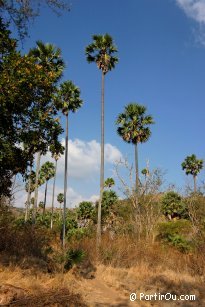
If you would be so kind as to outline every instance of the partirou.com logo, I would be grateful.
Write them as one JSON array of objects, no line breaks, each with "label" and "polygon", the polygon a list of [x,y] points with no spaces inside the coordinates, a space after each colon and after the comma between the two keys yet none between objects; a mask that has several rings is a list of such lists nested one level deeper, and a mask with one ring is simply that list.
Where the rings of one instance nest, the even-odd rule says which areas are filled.
[{"label": "partirou.com logo", "polygon": [[155,301],[159,300],[160,301],[164,300],[169,301],[195,301],[196,299],[196,295],[192,294],[188,295],[183,294],[179,295],[174,294],[170,293],[162,294],[161,293],[147,294],[141,292],[139,293],[131,293],[130,296],[130,301],[143,300],[147,301],[151,301],[155,300]]}]

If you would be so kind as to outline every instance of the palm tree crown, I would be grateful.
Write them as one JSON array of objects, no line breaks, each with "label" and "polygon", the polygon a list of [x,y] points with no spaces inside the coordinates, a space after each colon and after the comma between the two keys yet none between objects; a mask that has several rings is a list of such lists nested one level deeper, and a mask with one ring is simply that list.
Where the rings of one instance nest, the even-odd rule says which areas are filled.
[{"label": "palm tree crown", "polygon": [[65,66],[63,59],[62,60],[61,50],[55,46],[49,43],[44,44],[42,41],[38,40],[36,43],[37,45],[38,46],[30,50],[29,55],[34,57],[36,62],[40,65],[44,66],[45,68],[49,70],[54,71],[57,77],[60,78],[62,74],[62,72]]},{"label": "palm tree crown", "polygon": [[94,35],[92,36],[93,40],[93,43],[92,43],[86,47],[85,52],[88,63],[96,62],[98,68],[105,74],[114,68],[116,63],[118,63],[118,59],[116,56],[112,56],[117,52],[117,47],[113,44],[113,40],[112,37],[108,34],[104,34],[106,35]]},{"label": "palm tree crown", "polygon": [[46,180],[44,181],[47,181],[51,179],[53,176],[54,178],[55,172],[55,167],[53,163],[48,161],[44,163],[41,168],[40,175],[41,173],[40,177],[43,177],[41,178]]},{"label": "palm tree crown", "polygon": [[131,103],[126,106],[125,107],[125,112],[118,115],[116,122],[119,126],[117,130],[118,134],[122,137],[124,141],[135,144],[140,143],[146,142],[149,138],[151,134],[150,128],[146,126],[154,123],[152,116],[149,115],[145,116],[146,108],[145,106],[134,103]]},{"label": "palm tree crown", "polygon": [[64,81],[60,86],[58,93],[57,102],[56,100],[57,107],[62,109],[62,113],[65,115],[67,115],[69,111],[75,112],[82,106],[83,102],[80,98],[80,89],[76,86],[74,85],[72,81]]},{"label": "palm tree crown", "polygon": [[197,159],[196,155],[194,154],[190,155],[192,156],[187,156],[184,161],[181,165],[183,170],[185,170],[185,171],[187,175],[191,174],[193,176],[197,176],[199,172],[200,172],[203,167],[203,160]]}]

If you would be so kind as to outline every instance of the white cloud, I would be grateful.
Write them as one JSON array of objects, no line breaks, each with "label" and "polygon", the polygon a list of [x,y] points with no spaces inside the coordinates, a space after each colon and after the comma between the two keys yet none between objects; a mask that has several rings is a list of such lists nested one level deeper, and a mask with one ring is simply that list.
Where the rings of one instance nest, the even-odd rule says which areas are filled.
[{"label": "white cloud", "polygon": [[[80,194],[76,192],[73,188],[69,187],[68,188],[67,193],[67,197],[66,202],[67,208],[73,208],[83,201],[90,201],[95,202],[100,197],[97,195],[92,195],[89,197],[84,197]],[[20,207],[24,207],[27,198],[27,194],[25,191],[26,190],[16,193],[15,198],[15,206]],[[52,181],[48,183],[47,198],[46,202],[47,206],[47,207],[51,207],[52,199],[52,195],[53,183]],[[45,186],[43,186],[39,188],[38,195],[38,203],[45,200],[44,199]],[[63,193],[63,188],[59,188],[58,185],[55,190],[54,208],[55,207],[59,207],[59,205],[57,201],[57,196],[59,193]],[[33,198],[34,194],[33,192],[32,196]]]},{"label": "white cloud", "polygon": [[176,0],[176,2],[180,8],[184,11],[186,15],[194,20],[198,23],[198,29],[194,31],[196,39],[198,42],[205,46],[205,0]]},{"label": "white cloud", "polygon": [[[68,173],[70,178],[87,179],[88,177],[90,178],[98,172],[100,168],[100,144],[96,140],[92,140],[88,142],[83,141],[78,139],[73,140],[69,140],[68,149]],[[105,163],[109,163],[112,164],[116,161],[120,159],[122,155],[118,148],[110,144],[105,144]],[[63,154],[58,161],[58,174],[64,174],[65,157]],[[46,161],[53,161],[49,152],[46,156],[42,157],[42,164]],[[63,139],[62,144],[65,145],[65,141]]]},{"label": "white cloud", "polygon": [[200,23],[205,23],[205,0],[176,0],[176,1],[180,8],[184,9],[183,10],[187,15],[188,16],[192,18],[196,21]]}]

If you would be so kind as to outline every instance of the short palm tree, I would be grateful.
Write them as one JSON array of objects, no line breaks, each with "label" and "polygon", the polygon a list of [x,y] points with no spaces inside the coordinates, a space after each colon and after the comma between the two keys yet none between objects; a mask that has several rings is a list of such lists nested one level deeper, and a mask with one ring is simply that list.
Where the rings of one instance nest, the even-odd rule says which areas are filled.
[{"label": "short palm tree", "polygon": [[104,185],[104,79],[107,72],[112,70],[118,62],[118,58],[115,55],[117,49],[113,42],[112,37],[108,34],[103,35],[93,35],[93,42],[85,48],[85,52],[88,63],[96,63],[97,67],[102,71],[102,77],[101,100],[101,156],[100,179],[100,198],[98,206],[98,213],[97,234],[97,246],[101,245],[100,244],[101,238],[101,212],[102,200]]},{"label": "short palm tree", "polygon": [[111,188],[114,184],[115,186],[115,182],[113,178],[110,177],[106,179],[104,183],[104,187],[107,188]]},{"label": "short palm tree", "polygon": [[152,116],[148,115],[145,115],[146,111],[146,107],[135,103],[129,103],[125,108],[124,113],[119,114],[116,123],[118,126],[117,131],[119,135],[125,142],[133,144],[135,149],[135,164],[136,186],[136,193],[139,194],[139,179],[138,156],[138,144],[146,142],[150,138],[151,132],[148,126],[154,123]]},{"label": "short palm tree", "polygon": [[47,196],[47,189],[48,181],[52,178],[54,177],[55,173],[55,167],[53,163],[48,161],[44,163],[41,168],[40,173],[40,178],[41,176],[42,180],[45,180],[46,184],[45,189],[44,204],[43,211],[43,215],[45,215],[46,200]]},{"label": "short palm tree", "polygon": [[80,89],[76,86],[74,85],[72,81],[64,81],[60,86],[57,97],[56,102],[57,107],[62,110],[62,112],[66,117],[66,128],[65,149],[65,162],[64,183],[64,199],[63,220],[63,246],[65,246],[65,233],[66,213],[66,207],[67,185],[67,179],[68,173],[67,169],[68,155],[68,118],[69,112],[75,112],[82,106],[83,102],[80,98]]},{"label": "short palm tree", "polygon": [[[62,75],[63,70],[65,66],[65,65],[62,58],[61,51],[60,49],[51,44],[47,43],[45,44],[41,41],[37,41],[36,43],[37,47],[30,49],[30,50],[28,55],[34,58],[34,59],[36,63],[37,64],[42,67],[51,74],[52,74],[52,77],[56,77],[55,78],[56,83]],[[40,167],[41,152],[39,151],[37,155],[36,172],[36,181],[35,194],[34,199],[35,199],[34,203],[33,218],[33,222],[35,222],[37,208],[38,196],[38,179]]]},{"label": "short palm tree", "polygon": [[194,184],[194,192],[196,192],[197,191],[196,180],[198,173],[202,170],[203,166],[203,160],[197,159],[196,155],[194,154],[190,155],[192,156],[187,156],[184,161],[181,165],[183,170],[185,170],[186,174],[187,175],[191,174],[193,176]]},{"label": "short palm tree", "polygon": [[57,196],[57,201],[59,202],[60,206],[60,211],[61,209],[61,205],[64,201],[64,194],[63,193],[59,193]]}]

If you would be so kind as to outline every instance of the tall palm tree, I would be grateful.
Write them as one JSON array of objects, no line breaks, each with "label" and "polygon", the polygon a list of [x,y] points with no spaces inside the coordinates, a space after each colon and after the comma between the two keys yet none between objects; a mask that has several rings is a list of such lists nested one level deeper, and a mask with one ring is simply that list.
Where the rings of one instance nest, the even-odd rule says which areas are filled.
[{"label": "tall palm tree", "polygon": [[66,125],[65,152],[65,162],[64,183],[64,197],[63,218],[63,233],[62,240],[63,248],[65,245],[65,234],[66,212],[66,205],[67,187],[67,183],[68,169],[67,165],[68,159],[68,116],[70,111],[74,113],[75,112],[81,107],[83,102],[80,98],[80,89],[76,86],[74,85],[72,81],[64,81],[60,86],[56,103],[66,117]]},{"label": "tall palm tree", "polygon": [[[36,64],[37,64],[45,69],[49,74],[54,74],[55,78],[56,83],[62,75],[63,70],[65,66],[65,65],[62,58],[61,51],[60,49],[51,44],[47,43],[45,44],[41,41],[37,41],[36,43],[36,47],[30,50],[28,55],[33,57],[35,60]],[[40,167],[41,151],[39,151],[37,155],[36,172],[36,183],[34,200],[33,221],[35,223],[37,209],[38,197],[38,179]]]},{"label": "tall palm tree", "polygon": [[25,187],[25,189],[27,193],[26,209],[25,214],[25,223],[28,219],[30,214],[31,195],[31,193],[34,192],[35,188],[35,173],[32,169],[32,164],[30,164],[29,169],[30,167],[29,173],[26,177],[27,181]]},{"label": "tall palm tree", "polygon": [[190,155],[192,156],[187,156],[184,161],[181,165],[183,170],[185,170],[186,174],[187,175],[191,174],[193,176],[194,184],[194,192],[196,193],[197,191],[196,180],[198,173],[202,170],[203,166],[203,160],[197,159],[196,155],[194,154]]},{"label": "tall palm tree", "polygon": [[45,189],[44,204],[43,211],[43,215],[45,215],[46,200],[47,196],[47,189],[48,181],[52,178],[54,177],[55,173],[55,167],[53,163],[48,161],[44,163],[41,168],[40,173],[40,178],[41,176],[42,180],[45,180],[46,184]]},{"label": "tall palm tree", "polygon": [[125,108],[124,113],[119,114],[116,123],[118,125],[117,131],[119,135],[125,142],[134,144],[135,154],[135,164],[136,186],[136,193],[139,194],[139,178],[138,157],[138,144],[146,142],[150,138],[151,132],[148,126],[154,123],[152,116],[148,115],[145,115],[146,111],[146,107],[135,103],[129,103]]},{"label": "tall palm tree", "polygon": [[53,158],[54,158],[55,162],[55,172],[53,185],[52,200],[51,218],[51,230],[53,227],[53,214],[54,206],[55,190],[55,186],[57,170],[57,164],[58,160],[63,152],[64,154],[64,148],[61,143],[57,142],[57,143],[50,146],[50,150]]},{"label": "tall palm tree", "polygon": [[113,38],[108,34],[103,35],[93,35],[93,42],[86,47],[85,52],[88,63],[96,63],[98,68],[102,71],[101,92],[101,156],[100,179],[100,198],[98,206],[98,212],[97,235],[97,246],[99,246],[101,241],[101,213],[102,199],[104,187],[104,82],[105,76],[107,72],[113,69],[118,62],[118,58],[114,55],[117,51],[116,47],[113,43]]}]

